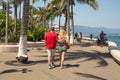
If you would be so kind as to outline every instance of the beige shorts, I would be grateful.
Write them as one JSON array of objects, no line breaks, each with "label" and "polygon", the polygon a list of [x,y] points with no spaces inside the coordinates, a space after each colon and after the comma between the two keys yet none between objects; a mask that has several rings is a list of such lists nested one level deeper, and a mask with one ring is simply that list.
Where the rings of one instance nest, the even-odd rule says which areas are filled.
[{"label": "beige shorts", "polygon": [[54,56],[56,52],[56,49],[47,49],[48,56]]}]

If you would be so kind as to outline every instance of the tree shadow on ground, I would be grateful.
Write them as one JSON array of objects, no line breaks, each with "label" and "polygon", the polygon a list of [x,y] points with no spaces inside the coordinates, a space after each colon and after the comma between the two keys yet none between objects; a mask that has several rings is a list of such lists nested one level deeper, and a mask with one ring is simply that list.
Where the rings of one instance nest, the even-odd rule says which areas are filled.
[{"label": "tree shadow on ground", "polygon": [[107,79],[100,77],[90,74],[83,73],[75,72],[73,73],[79,76],[90,78],[98,80],[107,80]]},{"label": "tree shadow on ground", "polygon": [[41,54],[43,55],[37,55],[34,57],[48,57],[47,53],[46,55]]},{"label": "tree shadow on ground", "polygon": [[[108,53],[102,53],[98,51],[94,50],[92,50],[92,53],[90,52],[85,51],[81,50],[77,50],[74,52],[67,52],[65,56],[65,60],[74,60],[78,59],[80,60],[76,63],[82,63],[87,61],[96,60],[98,63],[99,64],[95,67],[103,67],[108,65],[107,60],[106,62],[105,58],[111,58],[111,55]],[[34,61],[31,61],[36,64],[39,63],[47,63],[47,58],[47,54],[43,54],[41,55],[37,55],[34,57],[46,57],[46,59],[42,60]],[[74,45],[77,46],[87,47],[95,45],[94,43],[88,42],[84,42],[80,43]],[[59,58],[55,58],[55,61],[59,61]],[[84,57],[84,61],[83,59]],[[43,51],[44,53],[44,50]]]},{"label": "tree shadow on ground", "polygon": [[83,42],[81,43],[80,43],[76,44],[78,43],[74,44],[76,46],[87,47],[93,46],[93,44],[89,42],[85,43],[87,42]]},{"label": "tree shadow on ground", "polygon": [[[46,53],[46,55],[38,55],[34,57],[46,57],[46,59],[34,61],[30,61],[30,63],[39,64],[39,63],[43,64],[48,62],[47,57],[48,57]],[[59,55],[55,55],[55,61],[55,62],[59,61],[59,58],[56,58],[57,57],[59,57]]]},{"label": "tree shadow on ground", "polygon": [[111,58],[111,55],[108,53],[102,53],[98,51],[91,51],[95,53],[86,52],[81,50],[76,51],[78,52],[68,52],[66,55],[65,61],[66,60],[72,60],[85,58],[85,60],[79,61],[77,62],[80,63],[93,60],[97,60],[98,64],[99,65],[95,67],[103,67],[108,65],[108,64],[105,59],[106,58]]},{"label": "tree shadow on ground", "polygon": [[79,64],[65,64],[66,68],[76,67],[76,68],[80,66]]},{"label": "tree shadow on ground", "polygon": [[42,64],[43,63],[47,63],[48,62],[47,58],[43,60],[31,61],[29,62],[32,63],[36,64],[40,63]]},{"label": "tree shadow on ground", "polygon": [[[93,53],[80,50],[75,51],[77,52],[67,52],[65,56],[65,62],[67,60],[81,60],[79,61],[76,63],[82,63],[88,61],[96,60],[98,64],[96,67],[104,67],[108,65],[107,60],[106,62],[105,58],[111,58],[111,55],[108,53],[102,53],[98,51],[94,51],[96,50],[92,51]],[[34,61],[31,62],[36,64],[41,63],[47,63],[47,59],[47,55],[42,55],[38,57],[46,57],[46,59],[42,60]],[[58,61],[59,61],[59,57],[58,57],[59,55],[54,56],[58,58],[56,58],[55,57],[55,62]],[[82,60],[80,59],[83,59],[84,57],[84,60]]]},{"label": "tree shadow on ground", "polygon": [[25,73],[32,72],[32,70],[28,70],[27,68],[22,68],[24,69],[11,69],[5,70],[1,72],[0,71],[0,76],[1,74],[10,73],[18,72]]},{"label": "tree shadow on ground", "polygon": [[[63,69],[69,68],[76,67],[76,68],[80,66],[80,64],[64,64],[62,69],[65,68]],[[55,67],[60,67],[60,65],[55,65]]]}]

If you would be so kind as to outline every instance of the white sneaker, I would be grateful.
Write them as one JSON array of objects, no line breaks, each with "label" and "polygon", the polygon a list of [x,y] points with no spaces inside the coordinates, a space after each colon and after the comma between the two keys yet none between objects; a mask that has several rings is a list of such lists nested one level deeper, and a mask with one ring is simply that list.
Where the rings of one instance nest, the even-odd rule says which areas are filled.
[{"label": "white sneaker", "polygon": [[51,66],[51,67],[55,67],[55,65],[52,61]]},{"label": "white sneaker", "polygon": [[51,64],[49,64],[48,67],[50,70],[52,68]]}]

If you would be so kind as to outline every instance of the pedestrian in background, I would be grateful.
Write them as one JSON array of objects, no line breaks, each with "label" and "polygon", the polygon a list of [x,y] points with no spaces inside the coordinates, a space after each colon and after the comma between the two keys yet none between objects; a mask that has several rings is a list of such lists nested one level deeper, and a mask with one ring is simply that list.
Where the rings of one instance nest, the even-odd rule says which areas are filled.
[{"label": "pedestrian in background", "polygon": [[92,33],[91,35],[90,33],[90,39],[94,38],[93,37]]}]

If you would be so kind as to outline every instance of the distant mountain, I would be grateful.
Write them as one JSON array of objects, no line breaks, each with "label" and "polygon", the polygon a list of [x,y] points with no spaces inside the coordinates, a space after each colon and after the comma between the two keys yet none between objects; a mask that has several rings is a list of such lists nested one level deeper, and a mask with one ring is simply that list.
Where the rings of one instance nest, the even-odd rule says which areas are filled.
[{"label": "distant mountain", "polygon": [[85,34],[92,34],[90,33],[94,34],[98,34],[102,31],[103,31],[107,34],[117,34],[115,35],[119,34],[118,35],[120,34],[120,29],[114,29],[110,28],[98,27],[91,27],[87,26],[75,25],[75,30],[74,28],[75,32],[81,32]]}]

